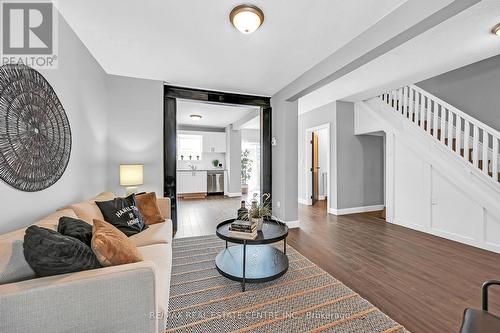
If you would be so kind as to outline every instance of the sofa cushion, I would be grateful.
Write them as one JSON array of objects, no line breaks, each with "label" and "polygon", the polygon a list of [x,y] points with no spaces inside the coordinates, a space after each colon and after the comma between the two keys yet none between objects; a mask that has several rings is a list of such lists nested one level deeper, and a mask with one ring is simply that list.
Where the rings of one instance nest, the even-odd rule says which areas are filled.
[{"label": "sofa cushion", "polygon": [[166,244],[171,243],[172,239],[172,224],[171,220],[165,220],[164,222],[151,225],[146,229],[137,234],[130,236],[129,239],[137,246],[142,246],[156,244]]},{"label": "sofa cushion", "polygon": [[[53,230],[57,230],[58,228],[59,221],[61,217],[78,218],[74,211],[71,209],[62,209],[64,210],[59,210],[41,219],[34,223],[35,225]],[[24,234],[23,232],[23,236],[24,238]]]},{"label": "sofa cushion", "polygon": [[75,213],[77,218],[81,219],[90,224],[92,224],[94,218],[99,219],[104,219],[104,218],[100,210],[95,203],[95,201],[102,201],[111,200],[117,197],[111,192],[103,192],[88,200],[77,203],[72,204],[62,208],[57,211],[72,209]]},{"label": "sofa cushion", "polygon": [[141,194],[135,196],[136,202],[139,209],[144,219],[144,223],[147,225],[150,225],[163,222],[165,219],[161,214],[160,209],[157,202],[156,193],[154,192],[147,193]]},{"label": "sofa cushion", "polygon": [[94,219],[99,219],[103,220],[104,218],[99,208],[94,201],[83,201],[83,202],[72,204],[62,209],[72,209],[75,213],[77,218],[81,219],[90,224],[92,224]]},{"label": "sofa cushion", "polygon": [[[0,284],[10,283],[35,278],[36,274],[26,261],[23,251],[23,240],[12,238],[8,239],[0,240]],[[24,230],[23,235],[24,237]]]},{"label": "sofa cushion", "polygon": [[166,219],[171,219],[171,203],[170,198],[166,197],[157,197],[157,202],[160,209],[161,215]]},{"label": "sofa cushion", "polygon": [[144,223],[143,217],[138,208],[135,199],[135,195],[132,194],[124,198],[119,197],[108,201],[95,201],[101,211],[105,221],[111,224],[128,236],[134,235],[148,227]]},{"label": "sofa cushion", "polygon": [[[35,278],[36,274],[25,259],[23,251],[23,244],[26,228],[22,228],[2,235],[0,235],[0,284],[15,282]],[[77,217],[73,210],[69,209],[65,209],[53,213],[35,223],[35,225],[53,230],[57,230],[59,218],[66,216],[75,218]]]},{"label": "sofa cushion", "polygon": [[91,246],[100,263],[104,266],[109,266],[125,264],[138,262],[142,260],[142,256],[135,245],[125,234],[109,223],[102,220],[95,219],[93,225],[93,233]]},{"label": "sofa cushion", "polygon": [[75,272],[90,269],[99,268],[100,264],[89,246],[79,240],[72,237],[62,235],[56,231],[34,225],[26,229],[23,246],[25,259],[38,276],[48,276]]},{"label": "sofa cushion", "polygon": [[93,226],[82,220],[65,216],[60,218],[58,226],[57,231],[63,235],[72,237],[77,239],[89,246],[91,245],[92,233],[92,227]]},{"label": "sofa cushion", "polygon": [[155,274],[156,294],[158,306],[158,310],[166,314],[168,309],[169,294],[170,286],[172,262],[172,249],[170,244],[155,244],[153,245],[143,246],[138,248],[145,261],[152,261],[155,266]]},{"label": "sofa cushion", "polygon": [[114,193],[107,191],[100,193],[94,197],[89,200],[92,201],[104,201],[111,200],[117,197]]}]

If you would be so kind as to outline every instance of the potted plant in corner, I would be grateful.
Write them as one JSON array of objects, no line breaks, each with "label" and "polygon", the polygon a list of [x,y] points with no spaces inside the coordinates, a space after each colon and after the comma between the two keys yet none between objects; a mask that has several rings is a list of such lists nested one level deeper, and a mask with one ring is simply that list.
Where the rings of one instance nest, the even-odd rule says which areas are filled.
[{"label": "potted plant in corner", "polygon": [[249,158],[250,151],[246,148],[241,154],[241,190],[242,194],[244,194],[248,193],[248,182],[251,176],[252,166],[253,162],[254,161]]},{"label": "potted plant in corner", "polygon": [[248,211],[249,221],[256,223],[256,228],[258,231],[262,230],[263,221],[272,217],[272,212],[269,201],[270,195],[266,193],[262,195],[260,204],[257,200],[258,194],[254,192],[253,198],[251,202],[250,208]]}]

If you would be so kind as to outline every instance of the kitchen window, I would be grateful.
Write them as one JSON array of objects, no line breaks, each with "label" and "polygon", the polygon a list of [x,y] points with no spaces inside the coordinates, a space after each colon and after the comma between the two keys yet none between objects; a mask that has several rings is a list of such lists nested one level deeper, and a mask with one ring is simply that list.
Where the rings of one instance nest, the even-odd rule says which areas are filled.
[{"label": "kitchen window", "polygon": [[200,135],[182,134],[178,134],[178,160],[202,160],[203,137]]}]

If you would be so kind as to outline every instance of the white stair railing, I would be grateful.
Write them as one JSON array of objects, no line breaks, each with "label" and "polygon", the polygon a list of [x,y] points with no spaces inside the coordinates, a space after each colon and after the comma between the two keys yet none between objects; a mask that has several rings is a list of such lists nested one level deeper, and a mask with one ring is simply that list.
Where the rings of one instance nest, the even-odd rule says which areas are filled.
[{"label": "white stair railing", "polygon": [[479,169],[495,182],[499,182],[499,152],[500,132],[477,120],[437,97],[414,85],[409,85],[378,96],[383,101],[393,108],[450,149],[473,166]]}]

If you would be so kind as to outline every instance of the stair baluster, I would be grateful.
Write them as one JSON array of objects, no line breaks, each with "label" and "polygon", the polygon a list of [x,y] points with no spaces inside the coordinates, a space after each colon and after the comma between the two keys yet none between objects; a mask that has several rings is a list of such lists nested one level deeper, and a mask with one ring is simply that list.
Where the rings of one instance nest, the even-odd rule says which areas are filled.
[{"label": "stair baluster", "polygon": [[484,173],[488,174],[489,170],[488,171],[489,161],[488,151],[489,147],[489,135],[486,131],[482,130],[482,137],[483,135],[482,146],[483,149],[482,154],[482,169]]},{"label": "stair baluster", "polygon": [[464,124],[464,152],[462,156],[468,161],[470,160],[469,154],[470,140],[470,131],[471,125],[469,121],[465,119]]},{"label": "stair baluster", "polygon": [[454,118],[454,114],[450,111],[452,110],[448,110],[448,122],[447,139],[448,137],[447,145],[452,151],[453,149],[453,138]]},{"label": "stair baluster", "polygon": [[496,182],[500,181],[499,169],[500,145],[500,132],[497,131],[464,113],[447,103],[416,86],[412,85],[390,91],[379,96],[379,98],[430,135],[463,158],[473,166],[480,169],[485,174],[491,177]]},{"label": "stair baluster", "polygon": [[[441,121],[440,127],[443,129],[447,128],[446,127],[446,117],[448,112],[446,108],[443,106],[441,106],[441,112],[440,123]],[[440,141],[444,144],[446,144],[446,138],[444,134],[444,132],[446,131],[442,130],[440,138]]]},{"label": "stair baluster", "polygon": [[435,104],[435,102],[431,100],[431,112],[433,112],[433,129],[434,127],[433,134],[434,138],[438,139],[439,141],[438,135],[439,131],[438,118],[438,111],[437,104]]},{"label": "stair baluster", "polygon": [[456,140],[455,147],[455,151],[459,153],[460,155],[460,151],[462,139],[462,117],[460,117],[457,113],[456,117],[455,134],[455,142]]}]

